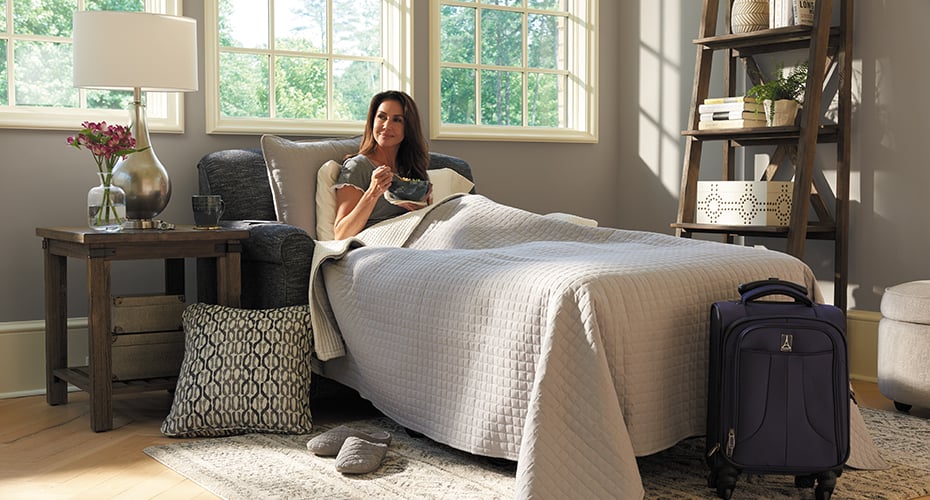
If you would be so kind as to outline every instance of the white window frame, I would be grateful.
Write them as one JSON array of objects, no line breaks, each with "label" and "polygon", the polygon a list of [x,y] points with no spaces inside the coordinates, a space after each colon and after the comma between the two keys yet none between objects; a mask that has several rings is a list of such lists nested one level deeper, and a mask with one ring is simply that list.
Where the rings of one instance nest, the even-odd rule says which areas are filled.
[{"label": "white window frame", "polygon": [[[75,130],[84,121],[103,121],[127,124],[131,121],[128,102],[125,110],[105,110],[80,107],[73,108],[6,105],[0,105],[0,128],[12,129],[61,130]],[[184,133],[184,96],[177,92],[146,92],[147,124],[151,132]],[[145,0],[145,11],[178,16],[183,12],[183,0]],[[48,41],[47,37],[13,34],[13,0],[6,1],[7,30],[8,36],[2,36],[9,44],[11,40],[32,41]],[[9,97],[13,100],[15,85],[15,70],[12,49],[0,57],[6,57]],[[84,10],[84,0],[78,0],[78,10]],[[80,89],[80,102],[85,103],[84,90]]]},{"label": "white window frame", "polygon": [[[442,124],[441,72],[440,49],[440,18],[441,4],[477,8],[482,6],[480,1],[463,2],[454,0],[430,0],[430,108],[431,140],[480,140],[526,142],[563,142],[594,143],[598,142],[598,48],[597,44],[598,10],[598,0],[567,0],[568,17],[566,26],[568,50],[566,66],[568,74],[567,87],[563,95],[567,108],[567,128],[516,126]],[[474,64],[477,79],[482,65]]]},{"label": "white window frame", "polygon": [[[219,8],[217,0],[206,0],[204,4],[205,71],[205,125],[207,134],[242,134],[271,133],[285,135],[351,135],[361,133],[365,120],[320,120],[247,117],[222,117],[220,113],[219,70]],[[383,60],[381,76],[382,90],[399,90],[410,93],[412,88],[413,63],[412,54],[413,26],[412,20],[413,0],[383,0],[383,12],[384,20],[382,32]],[[268,14],[269,36],[268,49],[235,49],[236,52],[274,55],[274,15]],[[272,84],[271,95],[274,95],[273,65],[269,64],[269,80]],[[328,95],[327,108],[333,109],[332,96]],[[330,60],[328,74],[332,75],[332,65]],[[332,37],[332,28],[327,30],[328,37]],[[327,19],[331,26],[332,20],[331,14]]]}]

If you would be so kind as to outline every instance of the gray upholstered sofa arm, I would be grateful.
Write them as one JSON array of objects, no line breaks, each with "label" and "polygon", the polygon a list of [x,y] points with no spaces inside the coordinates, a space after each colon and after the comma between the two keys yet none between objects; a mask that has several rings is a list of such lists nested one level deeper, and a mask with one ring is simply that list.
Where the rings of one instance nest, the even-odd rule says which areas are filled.
[{"label": "gray upholstered sofa arm", "polygon": [[314,241],[305,231],[294,226],[276,222],[262,223],[258,222],[232,223],[232,225],[241,226],[245,225],[250,232],[251,240],[243,252],[244,257],[250,260],[274,264],[296,264],[305,257],[312,256]]},{"label": "gray upholstered sofa arm", "polygon": [[243,243],[242,266],[242,299],[243,307],[252,308],[270,308],[304,304],[308,303],[308,287],[314,244],[314,240],[303,230],[294,226],[275,222],[260,223],[250,222],[233,222],[228,225],[242,226],[246,225],[250,233],[250,238]]},{"label": "gray upholstered sofa arm", "polygon": [[[222,150],[205,155],[198,164],[199,193],[221,195],[226,206],[222,222],[224,226],[246,227],[251,236],[243,242],[242,263],[242,306],[246,308],[272,308],[308,303],[308,285],[314,240],[300,228],[277,222],[265,161],[259,148],[236,150]],[[207,263],[199,262],[199,283],[209,283],[209,274],[216,271],[204,268]],[[199,293],[203,296],[208,291],[201,289]]]}]

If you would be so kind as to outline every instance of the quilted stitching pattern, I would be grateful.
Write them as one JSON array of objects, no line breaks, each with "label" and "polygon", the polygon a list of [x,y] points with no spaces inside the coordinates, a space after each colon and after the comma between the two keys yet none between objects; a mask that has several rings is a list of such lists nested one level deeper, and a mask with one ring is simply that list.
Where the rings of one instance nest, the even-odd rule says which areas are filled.
[{"label": "quilted stitching pattern", "polygon": [[579,226],[500,205],[480,196],[464,196],[435,207],[412,233],[406,248],[358,248],[322,269],[325,286],[347,353],[344,358],[326,362],[324,374],[353,386],[391,418],[438,441],[469,452],[518,459],[517,496],[638,498],[643,495],[635,456],[650,454],[704,431],[706,386],[708,309],[713,301],[734,298],[740,282],[776,276],[815,287],[812,273],[801,261],[782,253],[658,234]]},{"label": "quilted stitching pattern", "polygon": [[221,436],[251,432],[288,433],[307,433],[312,429],[309,403],[311,342],[309,332],[309,306],[261,310],[248,310],[198,303],[187,307],[182,315],[185,336],[185,353],[171,409],[161,428],[163,434],[174,437]]}]

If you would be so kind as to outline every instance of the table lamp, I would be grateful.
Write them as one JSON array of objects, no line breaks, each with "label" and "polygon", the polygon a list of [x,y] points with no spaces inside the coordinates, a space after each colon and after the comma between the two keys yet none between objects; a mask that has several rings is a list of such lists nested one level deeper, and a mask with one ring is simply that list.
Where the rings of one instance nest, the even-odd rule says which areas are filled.
[{"label": "table lamp", "polygon": [[164,210],[170,200],[171,186],[167,171],[157,157],[151,143],[146,122],[145,105],[142,98],[142,91],[198,91],[198,67],[196,21],[192,18],[137,12],[111,11],[75,11],[73,22],[73,82],[75,87],[95,89],[133,90],[132,117],[132,132],[137,141],[137,147],[149,147],[144,151],[135,153],[118,162],[113,171],[112,183],[126,192],[126,229],[148,229],[158,227],[153,219]]}]

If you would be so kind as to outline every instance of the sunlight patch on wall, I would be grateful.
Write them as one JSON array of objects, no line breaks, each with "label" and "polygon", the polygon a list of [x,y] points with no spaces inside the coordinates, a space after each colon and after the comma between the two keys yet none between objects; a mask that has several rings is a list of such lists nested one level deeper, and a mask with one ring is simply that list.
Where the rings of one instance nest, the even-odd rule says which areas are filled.
[{"label": "sunlight patch on wall", "polygon": [[647,1],[645,2],[640,2],[640,22],[639,30],[642,47],[657,53],[661,52],[663,25],[663,21],[662,14],[664,1]]},{"label": "sunlight patch on wall", "polygon": [[[874,215],[881,219],[899,221],[902,216],[902,208],[901,199],[907,199],[902,196],[913,191],[911,187],[913,181],[899,171],[889,170],[876,170],[873,174],[873,181],[874,185],[872,188],[873,198],[872,202]],[[879,195],[884,192],[885,196]]]},{"label": "sunlight patch on wall", "polygon": [[661,139],[661,134],[657,123],[646,114],[641,112],[640,114],[638,127],[639,141],[639,156],[643,163],[658,175],[657,171],[661,156],[659,146]]},{"label": "sunlight patch on wall", "polygon": [[[679,92],[670,90],[673,88],[677,90],[679,81],[681,83],[680,67],[671,64],[666,61],[662,64],[661,80],[663,89],[661,96],[662,120],[663,128],[667,134],[679,138],[681,130],[679,121],[682,108],[690,105],[681,102],[681,97]],[[666,85],[669,83],[674,83],[674,85]]]},{"label": "sunlight patch on wall", "polygon": [[682,105],[681,92],[681,10],[678,2],[670,0],[640,2],[640,24],[639,91],[638,101],[640,113],[639,120],[639,156],[645,166],[649,168],[673,197],[677,197],[680,186],[681,166],[680,138]]},{"label": "sunlight patch on wall", "polygon": [[660,168],[658,174],[663,185],[668,192],[677,199],[680,190],[682,162],[680,144],[678,138],[663,134],[662,137],[662,152],[660,164]]},{"label": "sunlight patch on wall", "polygon": [[[849,197],[851,201],[861,201],[861,172],[857,171],[851,171],[850,174],[849,193]],[[834,175],[835,177],[835,170]]]},{"label": "sunlight patch on wall", "polygon": [[662,71],[662,64],[657,54],[645,48],[641,48],[639,60],[639,106],[640,112],[656,123],[660,121],[661,103],[661,87],[660,82]]},{"label": "sunlight patch on wall", "polygon": [[680,27],[682,26],[681,11],[678,1],[666,0],[659,2],[649,2],[652,3],[661,3],[663,7],[661,17],[662,29],[658,30],[662,33],[662,48],[661,52],[666,63],[672,65],[676,68],[680,67],[682,60],[680,51],[682,34]]}]

